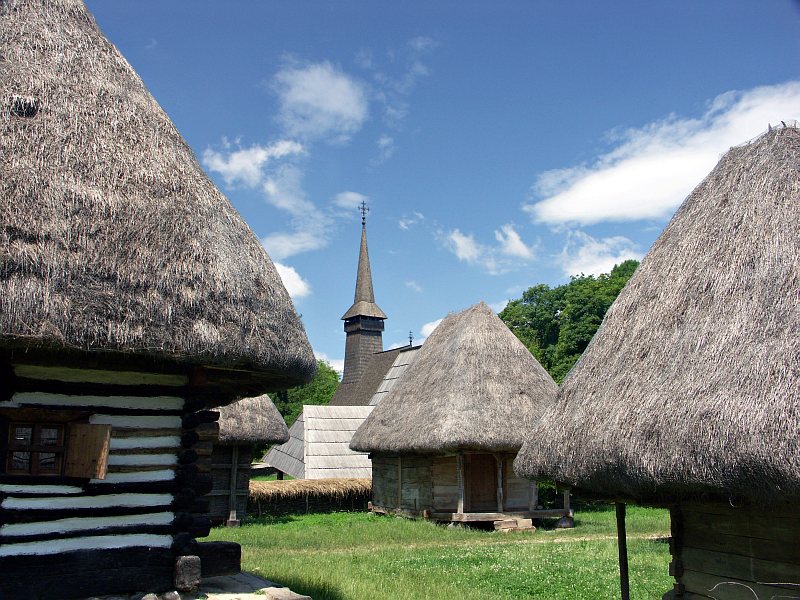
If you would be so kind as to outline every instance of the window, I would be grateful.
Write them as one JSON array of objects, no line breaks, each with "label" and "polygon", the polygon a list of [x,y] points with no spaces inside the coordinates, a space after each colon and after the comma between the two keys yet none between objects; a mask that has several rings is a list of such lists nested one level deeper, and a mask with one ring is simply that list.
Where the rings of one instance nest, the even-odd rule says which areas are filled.
[{"label": "window", "polygon": [[64,426],[59,424],[23,423],[12,423],[9,427],[9,436],[6,463],[6,473],[11,474],[52,475],[60,475],[63,470],[65,449],[64,440]]},{"label": "window", "polygon": [[60,476],[95,479],[102,479],[106,476],[110,441],[111,425],[88,424],[89,413],[77,411],[22,408],[0,409],[0,476]]}]

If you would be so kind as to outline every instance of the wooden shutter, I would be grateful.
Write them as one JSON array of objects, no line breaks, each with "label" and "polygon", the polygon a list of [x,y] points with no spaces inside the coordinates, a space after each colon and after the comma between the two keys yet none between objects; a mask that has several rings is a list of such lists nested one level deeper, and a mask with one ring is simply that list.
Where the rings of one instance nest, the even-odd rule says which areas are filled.
[{"label": "wooden shutter", "polygon": [[111,425],[101,425],[77,423],[69,424],[65,475],[73,477],[104,479],[106,475],[110,441]]}]

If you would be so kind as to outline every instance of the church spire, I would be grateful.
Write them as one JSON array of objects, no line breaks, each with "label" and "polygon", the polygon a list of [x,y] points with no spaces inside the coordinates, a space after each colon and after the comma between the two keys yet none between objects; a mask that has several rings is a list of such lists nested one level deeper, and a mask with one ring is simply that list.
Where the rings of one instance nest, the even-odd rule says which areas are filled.
[{"label": "church spire", "polygon": [[359,208],[362,214],[362,230],[356,284],[353,304],[343,316],[341,320],[347,320],[353,317],[362,316],[380,319],[387,319],[386,315],[375,302],[367,243],[366,228],[366,213],[370,211],[363,200]]},{"label": "church spire", "polygon": [[382,341],[383,321],[388,317],[375,302],[367,243],[366,228],[366,215],[369,210],[363,200],[359,208],[362,215],[362,230],[356,284],[353,304],[342,317],[346,334],[345,363],[342,384],[356,383],[360,380],[364,370],[372,355],[383,350]]}]

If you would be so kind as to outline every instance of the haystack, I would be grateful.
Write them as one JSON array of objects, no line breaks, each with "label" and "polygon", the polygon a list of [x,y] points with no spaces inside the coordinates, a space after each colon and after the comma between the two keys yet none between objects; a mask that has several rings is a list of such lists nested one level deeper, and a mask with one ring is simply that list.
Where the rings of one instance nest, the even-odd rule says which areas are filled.
[{"label": "haystack", "polygon": [[214,443],[210,461],[213,478],[209,516],[214,523],[226,522],[230,526],[236,526],[247,514],[251,466],[255,445],[282,443],[289,439],[288,429],[284,420],[268,396],[266,394],[253,398],[247,398],[219,408],[219,440]]},{"label": "haystack", "polygon": [[[557,385],[526,348],[484,302],[446,317],[422,346],[415,361],[353,436],[350,448],[371,453],[373,464],[373,508],[378,511],[458,521],[500,521],[509,515],[523,519],[530,519],[537,508],[535,487],[514,476],[511,464],[528,432],[543,411],[553,403]],[[559,515],[570,515],[568,506]]]},{"label": "haystack", "polygon": [[73,598],[144,590],[162,592],[180,584],[191,588],[199,557],[203,575],[238,572],[240,548],[232,543],[197,544],[209,529],[206,498],[212,479],[197,468],[199,446],[216,437],[216,413],[203,409],[238,398],[303,382],[312,376],[316,364],[300,322],[275,269],[257,239],[231,205],[204,174],[192,152],[126,60],[102,34],[81,0],[4,0],[0,4],[0,291],[0,494],[3,529],[0,533],[0,597]]},{"label": "haystack", "polygon": [[527,477],[548,476],[611,499],[671,506],[676,584],[675,597],[709,597],[709,590],[726,581],[739,581],[757,590],[756,595],[780,593],[774,588],[762,589],[764,581],[782,581],[796,592],[800,581],[800,557],[793,541],[800,532],[796,503],[800,496],[800,450],[796,439],[800,426],[800,196],[800,129],[788,127],[772,130],[745,145],[731,149],[685,201],[608,312],[592,343],[564,382],[555,405],[526,434],[527,441],[516,462],[517,473]]}]

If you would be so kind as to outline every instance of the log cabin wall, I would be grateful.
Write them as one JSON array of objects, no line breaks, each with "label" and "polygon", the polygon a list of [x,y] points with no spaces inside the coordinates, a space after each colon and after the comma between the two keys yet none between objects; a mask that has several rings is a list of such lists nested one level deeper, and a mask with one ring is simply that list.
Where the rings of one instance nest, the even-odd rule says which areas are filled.
[{"label": "log cabin wall", "polygon": [[236,480],[235,489],[235,504],[237,519],[241,520],[246,518],[249,493],[249,486],[253,448],[250,444],[239,445],[236,453],[236,468],[233,470],[234,458],[234,445],[214,445],[211,461],[213,488],[209,495],[210,506],[209,511],[209,517],[213,523],[218,524],[228,521],[230,514],[231,480],[235,473]]},{"label": "log cabin wall", "polygon": [[437,512],[456,512],[458,506],[459,492],[457,477],[457,462],[455,454],[450,456],[437,456],[432,459],[433,499],[433,509]]},{"label": "log cabin wall", "polygon": [[735,508],[722,504],[685,503],[671,509],[671,523],[672,529],[670,574],[676,578],[675,587],[662,598],[686,600],[715,599],[721,600],[744,598],[759,600],[800,597],[800,515],[794,510],[769,506]]},{"label": "log cabin wall", "polygon": [[[176,555],[199,553],[195,538],[207,535],[210,524],[204,514],[209,505],[201,496],[211,490],[210,475],[193,448],[215,437],[215,412],[202,410],[204,402],[191,399],[185,376],[14,365],[13,393],[5,393],[0,409],[3,452],[0,484],[0,598],[70,598],[137,590],[164,591],[172,587]],[[73,419],[109,432],[105,477],[10,474],[25,456],[13,456],[8,442],[15,423],[30,423],[39,418],[45,422]],[[65,452],[70,453],[70,437]]]},{"label": "log cabin wall", "polygon": [[373,487],[373,507],[380,511],[391,512],[408,516],[421,516],[423,511],[432,509],[433,495],[431,475],[432,471],[432,458],[427,456],[397,456],[375,455],[372,459]]},{"label": "log cabin wall", "polygon": [[531,490],[536,484],[530,480],[518,477],[514,471],[513,466],[514,459],[516,455],[510,454],[502,455],[503,467],[504,495],[504,509],[511,512],[518,511],[528,511],[535,507],[530,507],[531,499]]}]

